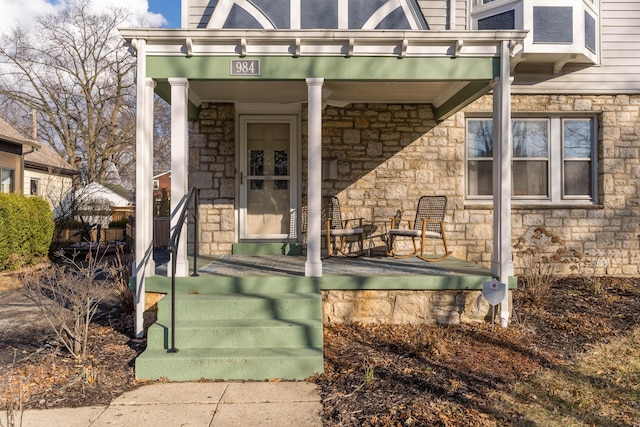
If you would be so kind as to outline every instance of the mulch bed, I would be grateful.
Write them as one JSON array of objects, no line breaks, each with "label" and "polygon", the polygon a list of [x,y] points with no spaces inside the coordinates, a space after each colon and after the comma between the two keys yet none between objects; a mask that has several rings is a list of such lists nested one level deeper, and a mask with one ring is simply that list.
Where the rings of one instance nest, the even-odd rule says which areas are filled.
[{"label": "mulch bed", "polygon": [[[592,284],[567,278],[554,287],[543,305],[531,305],[520,291],[515,292],[513,325],[506,329],[484,323],[465,324],[453,326],[419,325],[353,325],[331,324],[325,327],[325,373],[310,378],[319,385],[324,406],[323,421],[327,426],[480,426],[517,424],[519,414],[509,412],[496,399],[496,391],[503,390],[545,368],[570,363],[596,343],[606,342],[640,325],[640,281],[636,279],[607,279],[595,290]],[[15,401],[21,395],[24,408],[74,407],[107,404],[115,397],[137,385],[133,368],[135,357],[144,349],[144,343],[133,339],[133,320],[116,305],[104,308],[92,326],[89,352],[92,356],[81,364],[71,358],[49,338],[42,340],[42,335],[34,335],[41,343],[15,363],[0,369],[0,408],[4,409],[9,401]]]}]

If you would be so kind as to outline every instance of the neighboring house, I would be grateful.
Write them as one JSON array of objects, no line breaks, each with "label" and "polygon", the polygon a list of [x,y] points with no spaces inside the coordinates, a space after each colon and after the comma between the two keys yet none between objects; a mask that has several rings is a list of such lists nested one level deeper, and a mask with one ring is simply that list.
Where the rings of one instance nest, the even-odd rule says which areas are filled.
[{"label": "neighboring house", "polygon": [[23,182],[24,194],[29,195],[36,195],[41,197],[48,201],[53,211],[54,219],[65,217],[67,213],[64,210],[64,200],[73,193],[75,183],[78,173],[76,168],[63,159],[60,155],[50,148],[43,144],[36,142],[30,141],[35,150],[30,151],[24,155],[24,178]]},{"label": "neighboring house", "polygon": [[157,210],[162,198],[162,194],[163,190],[165,190],[170,201],[171,195],[171,171],[167,171],[154,176],[153,179],[153,195],[155,204]]},{"label": "neighboring house", "polygon": [[[182,0],[182,29],[122,29],[122,35],[136,50],[139,74],[137,120],[148,128],[138,130],[136,259],[139,273],[144,268],[151,239],[139,222],[151,222],[153,201],[152,176],[152,118],[154,92],[170,100],[172,109],[172,171],[173,177],[172,212],[190,187],[201,188],[200,254],[207,255],[230,253],[237,244],[262,242],[301,243],[301,212],[308,210],[306,276],[322,276],[320,206],[322,195],[335,195],[352,214],[382,224],[398,210],[412,212],[420,195],[440,194],[448,196],[447,237],[453,256],[491,267],[493,274],[505,283],[514,272],[512,241],[542,225],[562,235],[568,246],[592,255],[597,274],[612,273],[634,276],[640,274],[640,3],[605,0],[470,0],[290,2]],[[178,250],[178,274],[186,276],[186,251]]]},{"label": "neighboring house", "polygon": [[24,160],[23,155],[28,152],[34,149],[35,144],[20,135],[21,134],[0,118],[0,192],[5,193],[23,193]]},{"label": "neighboring house", "polygon": [[108,223],[113,220],[114,211],[118,211],[127,210],[132,204],[132,193],[129,191],[119,186],[107,186],[96,182],[92,182],[75,190],[75,199],[69,199],[67,203],[74,203],[74,210],[76,219],[81,220],[88,224],[98,224],[104,227],[108,226]]}]

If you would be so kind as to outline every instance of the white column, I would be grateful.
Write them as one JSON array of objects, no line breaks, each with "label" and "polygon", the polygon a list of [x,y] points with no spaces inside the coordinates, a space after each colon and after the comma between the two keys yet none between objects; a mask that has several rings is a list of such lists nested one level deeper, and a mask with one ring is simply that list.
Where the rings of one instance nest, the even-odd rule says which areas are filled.
[{"label": "white column", "polygon": [[322,277],[321,249],[321,200],[322,172],[321,168],[322,160],[322,94],[323,78],[307,78],[306,82],[308,86],[308,176],[307,239],[307,259],[305,265],[305,276],[312,277]]},{"label": "white column", "polygon": [[135,257],[133,273],[135,277],[136,304],[135,335],[140,338],[144,335],[145,283],[146,277],[154,274],[153,267],[153,254],[152,235],[149,231],[149,223],[152,228],[152,210],[153,200],[152,185],[153,151],[152,132],[149,126],[152,115],[153,103],[149,104],[147,95],[150,86],[153,91],[153,83],[150,79],[146,79],[146,41],[138,39],[135,44],[137,54],[136,103],[136,203],[135,212],[136,216],[135,239]]},{"label": "white column", "polygon": [[[175,229],[188,192],[188,80],[184,78],[168,78],[171,88],[171,220],[171,233]],[[187,228],[185,223],[182,228],[181,237],[177,249],[172,255],[176,257],[176,277],[187,277],[189,269],[187,254]]]},{"label": "white column", "polygon": [[[152,242],[152,251],[154,246],[153,241],[153,230],[154,224],[153,220],[155,204],[153,193],[153,141],[154,99],[156,83],[152,78],[146,78],[144,88],[144,100],[145,104],[144,117],[144,122],[145,134],[147,139],[146,154],[143,160],[146,164],[144,169],[145,173],[144,184],[149,195],[144,207],[145,211],[144,216],[147,220],[144,223],[144,230],[146,237],[146,241]],[[145,271],[145,276],[151,276],[155,275],[155,262],[152,255],[148,260]]]},{"label": "white column", "polygon": [[[514,273],[514,269],[511,248],[511,187],[512,165],[511,136],[510,63],[510,54],[508,42],[503,41],[501,47],[501,74],[493,91],[493,223],[493,232],[494,236],[492,266],[492,274],[498,277],[500,282],[508,285],[509,279]],[[506,292],[505,299],[501,302],[500,322],[503,327],[507,327],[509,320],[509,292]]]}]

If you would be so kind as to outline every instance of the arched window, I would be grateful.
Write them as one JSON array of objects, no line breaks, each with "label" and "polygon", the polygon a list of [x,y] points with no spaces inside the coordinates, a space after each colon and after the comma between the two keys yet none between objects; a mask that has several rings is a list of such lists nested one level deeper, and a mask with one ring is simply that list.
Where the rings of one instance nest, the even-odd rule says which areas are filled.
[{"label": "arched window", "polygon": [[402,30],[427,30],[428,26],[415,0],[245,0],[219,0],[216,5],[206,27],[216,29],[226,28],[231,29],[323,29]]}]

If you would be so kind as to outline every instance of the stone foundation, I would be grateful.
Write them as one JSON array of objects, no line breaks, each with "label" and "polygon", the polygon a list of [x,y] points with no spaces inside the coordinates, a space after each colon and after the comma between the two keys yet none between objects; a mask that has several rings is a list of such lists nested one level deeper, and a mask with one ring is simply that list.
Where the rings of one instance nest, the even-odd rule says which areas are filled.
[{"label": "stone foundation", "polygon": [[[323,310],[323,323],[333,323],[396,324],[455,324],[478,321],[491,321],[491,307],[483,297],[481,291],[437,291],[417,290],[413,291],[399,290],[330,290],[322,292]],[[496,316],[498,316],[498,307],[496,307]]]}]

